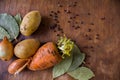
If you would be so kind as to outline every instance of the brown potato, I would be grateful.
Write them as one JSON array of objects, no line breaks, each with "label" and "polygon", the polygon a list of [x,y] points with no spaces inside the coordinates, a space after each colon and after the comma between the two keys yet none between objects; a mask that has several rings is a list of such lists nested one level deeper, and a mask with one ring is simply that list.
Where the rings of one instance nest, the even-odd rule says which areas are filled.
[{"label": "brown potato", "polygon": [[22,21],[21,25],[20,26],[20,32],[25,36],[29,36],[38,29],[39,26],[41,21],[41,17],[39,11],[32,11],[27,14],[25,16]]},{"label": "brown potato", "polygon": [[39,48],[40,42],[38,40],[32,39],[27,39],[25,40],[24,40],[20,42],[15,46],[14,50],[14,54],[19,58],[28,58],[32,56],[33,54],[34,56],[34,54],[37,50]]}]

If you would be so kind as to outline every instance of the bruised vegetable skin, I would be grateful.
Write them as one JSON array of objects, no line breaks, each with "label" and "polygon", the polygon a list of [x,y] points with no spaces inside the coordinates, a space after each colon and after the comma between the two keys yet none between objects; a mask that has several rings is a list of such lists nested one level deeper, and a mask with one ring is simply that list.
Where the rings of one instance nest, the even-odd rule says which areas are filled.
[{"label": "bruised vegetable skin", "polygon": [[27,14],[25,16],[22,21],[21,25],[20,26],[20,31],[23,35],[28,36],[29,36],[34,32],[36,31],[39,26],[39,25],[41,21],[41,17],[39,11],[32,11]]},{"label": "bruised vegetable skin", "polygon": [[39,49],[33,57],[33,58],[29,66],[27,67],[31,70],[35,70],[33,71],[37,70],[41,70],[49,68],[60,62],[62,60],[61,56],[58,52],[56,45],[52,42],[49,42],[45,44],[41,47]]},{"label": "bruised vegetable skin", "polygon": [[10,42],[9,41],[7,37],[4,37],[3,41],[0,43],[0,59],[6,61],[10,60],[12,58],[14,51],[12,43]]},{"label": "bruised vegetable skin", "polygon": [[14,51],[15,55],[19,58],[28,58],[34,55],[38,48],[39,48],[40,42],[38,40],[34,39],[28,39],[24,40],[20,42],[15,46]]},{"label": "bruised vegetable skin", "polygon": [[[27,65],[25,65],[29,61],[29,59],[18,59],[14,61],[11,63],[8,68],[8,71],[10,74],[14,74],[17,73],[21,69],[22,72],[22,69],[24,69]],[[24,65],[25,65],[25,66]]]}]

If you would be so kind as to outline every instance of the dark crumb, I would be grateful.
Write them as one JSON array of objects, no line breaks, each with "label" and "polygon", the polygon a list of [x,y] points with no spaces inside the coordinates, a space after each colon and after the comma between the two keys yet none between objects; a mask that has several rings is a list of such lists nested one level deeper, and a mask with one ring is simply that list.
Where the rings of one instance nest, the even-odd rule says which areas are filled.
[{"label": "dark crumb", "polygon": [[92,38],[88,37],[88,40],[92,40]]},{"label": "dark crumb", "polygon": [[54,11],[54,15],[57,15],[56,11],[55,13]]},{"label": "dark crumb", "polygon": [[60,34],[56,34],[56,36],[60,36]]},{"label": "dark crumb", "polygon": [[65,32],[61,31],[62,34]]},{"label": "dark crumb", "polygon": [[88,29],[88,32],[91,32],[91,29]]},{"label": "dark crumb", "polygon": [[56,30],[53,31],[56,32]]},{"label": "dark crumb", "polygon": [[55,25],[52,25],[48,28],[52,29],[55,29],[57,26],[57,24],[53,24]]},{"label": "dark crumb", "polygon": [[58,18],[58,15],[53,16],[56,18]]},{"label": "dark crumb", "polygon": [[88,15],[91,15],[89,12]]},{"label": "dark crumb", "polygon": [[71,27],[76,27],[74,25]]},{"label": "dark crumb", "polygon": [[57,27],[60,27],[59,23],[58,25],[57,23]]},{"label": "dark crumb", "polygon": [[67,13],[70,14],[72,12],[69,10],[67,10]]},{"label": "dark crumb", "polygon": [[57,11],[57,13],[60,13],[60,11]]},{"label": "dark crumb", "polygon": [[73,16],[74,20],[76,17],[77,16]]},{"label": "dark crumb", "polygon": [[68,23],[71,23],[71,21],[68,21]]},{"label": "dark crumb", "polygon": [[75,24],[78,24],[78,22],[75,22]]},{"label": "dark crumb", "polygon": [[91,21],[90,25],[94,25],[93,21],[92,23]]},{"label": "dark crumb", "polygon": [[67,12],[66,8],[64,11],[65,12]]},{"label": "dark crumb", "polygon": [[84,24],[83,20],[82,22],[81,20],[81,24]]},{"label": "dark crumb", "polygon": [[87,33],[85,36],[86,37],[88,37]]},{"label": "dark crumb", "polygon": [[77,2],[73,2],[76,4],[77,4]]},{"label": "dark crumb", "polygon": [[74,2],[73,7],[77,6],[77,2]]},{"label": "dark crumb", "polygon": [[58,3],[58,7],[63,7],[60,3],[59,1]]},{"label": "dark crumb", "polygon": [[56,23],[60,23],[58,22],[60,21],[56,20],[55,19]]},{"label": "dark crumb", "polygon": [[99,34],[96,34],[96,36],[99,36]]},{"label": "dark crumb", "polygon": [[90,50],[93,52],[94,52],[94,50]]},{"label": "dark crumb", "polygon": [[93,46],[90,46],[90,48],[93,48]]},{"label": "dark crumb", "polygon": [[81,28],[79,27],[81,26],[77,26],[77,27],[74,28],[76,29]]},{"label": "dark crumb", "polygon": [[73,7],[74,7],[78,5],[74,4]]},{"label": "dark crumb", "polygon": [[62,31],[62,28],[58,27],[58,31]]},{"label": "dark crumb", "polygon": [[96,39],[99,39],[99,37],[96,37]]},{"label": "dark crumb", "polygon": [[71,3],[70,5],[69,3],[68,7],[72,7]]},{"label": "dark crumb", "polygon": [[70,19],[73,19],[71,16]]},{"label": "dark crumb", "polygon": [[105,17],[102,17],[101,20],[105,20]]},{"label": "dark crumb", "polygon": [[54,11],[51,11],[51,13],[54,13]]},{"label": "dark crumb", "polygon": [[88,46],[84,46],[83,48],[88,48]]},{"label": "dark crumb", "polygon": [[49,14],[49,16],[52,16],[52,14]]},{"label": "dark crumb", "polygon": [[53,18],[55,21],[59,19],[55,18],[57,17],[53,17]]},{"label": "dark crumb", "polygon": [[79,16],[79,14],[76,14],[76,16]]}]

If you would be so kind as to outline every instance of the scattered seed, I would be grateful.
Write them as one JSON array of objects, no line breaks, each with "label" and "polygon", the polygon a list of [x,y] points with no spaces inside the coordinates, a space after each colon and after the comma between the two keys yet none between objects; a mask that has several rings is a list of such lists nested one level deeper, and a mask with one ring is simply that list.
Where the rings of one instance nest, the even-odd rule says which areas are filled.
[{"label": "scattered seed", "polygon": [[49,15],[52,16],[52,14]]},{"label": "scattered seed", "polygon": [[90,48],[93,48],[93,46],[90,46]]},{"label": "scattered seed", "polygon": [[87,33],[85,36],[86,37],[88,37]]},{"label": "scattered seed", "polygon": [[65,11],[69,14],[72,12],[69,10]]},{"label": "scattered seed", "polygon": [[96,39],[99,39],[99,37],[96,37]]},{"label": "scattered seed", "polygon": [[77,26],[76,28],[75,26],[75,29],[79,29],[80,27],[81,26]]},{"label": "scattered seed", "polygon": [[55,29],[57,25],[58,24],[53,24],[55,25],[51,25],[50,28],[51,29]]},{"label": "scattered seed", "polygon": [[81,24],[84,24],[83,20],[82,22],[81,20]]},{"label": "scattered seed", "polygon": [[101,20],[105,20],[105,17],[102,17]]},{"label": "scattered seed", "polygon": [[53,31],[56,32],[56,30]]},{"label": "scattered seed", "polygon": [[89,12],[88,15],[91,15]]},{"label": "scattered seed", "polygon": [[74,4],[73,7],[74,7],[78,5]]},{"label": "scattered seed", "polygon": [[64,12],[67,12],[67,10],[64,10]]},{"label": "scattered seed", "polygon": [[94,52],[94,50],[90,50],[93,52]]},{"label": "scattered seed", "polygon": [[75,24],[78,24],[78,22],[75,22]]},{"label": "scattered seed", "polygon": [[59,3],[58,3],[58,7],[64,7]]},{"label": "scattered seed", "polygon": [[99,36],[99,34],[96,34],[96,36]]},{"label": "scattered seed", "polygon": [[54,11],[51,11],[51,13],[54,13]]},{"label": "scattered seed", "polygon": [[71,21],[68,21],[68,23],[71,23]]},{"label": "scattered seed", "polygon": [[73,16],[74,20],[76,17],[77,16]]},{"label": "scattered seed", "polygon": [[57,11],[57,13],[60,13],[60,11]]},{"label": "scattered seed", "polygon": [[62,34],[65,32],[61,31]]},{"label": "scattered seed", "polygon": [[76,16],[79,16],[79,14],[76,14]]},{"label": "scattered seed", "polygon": [[91,21],[90,25],[94,25],[93,21],[92,23]]},{"label": "scattered seed", "polygon": [[56,34],[56,36],[60,36],[60,34]]},{"label": "scattered seed", "polygon": [[54,15],[57,15],[56,11],[55,13],[54,11]]},{"label": "scattered seed", "polygon": [[59,23],[58,19],[57,21],[56,19],[56,23]]},{"label": "scattered seed", "polygon": [[88,48],[88,46],[84,46],[83,48]]},{"label": "scattered seed", "polygon": [[88,40],[92,40],[92,38],[88,37]]},{"label": "scattered seed", "polygon": [[70,19],[73,19],[71,16]]},{"label": "scattered seed", "polygon": [[74,25],[71,27],[76,27]]},{"label": "scattered seed", "polygon": [[91,29],[88,29],[88,32],[91,32]]},{"label": "scattered seed", "polygon": [[73,6],[69,4],[68,7],[72,7]]}]

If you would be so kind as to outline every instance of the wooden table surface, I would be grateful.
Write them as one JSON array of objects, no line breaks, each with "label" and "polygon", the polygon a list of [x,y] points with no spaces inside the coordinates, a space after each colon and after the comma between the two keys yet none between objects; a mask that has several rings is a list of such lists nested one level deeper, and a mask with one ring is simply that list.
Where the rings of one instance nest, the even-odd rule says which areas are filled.
[{"label": "wooden table surface", "polygon": [[[85,53],[86,54],[85,65],[93,70],[95,74],[95,77],[90,80],[120,80],[120,0],[0,0],[0,13],[9,13],[13,15],[19,13],[23,16],[27,13],[32,10],[37,10],[41,13],[42,19],[42,20],[41,24],[39,28],[34,34],[29,37],[25,37],[21,35],[18,38],[19,42],[20,41],[26,38],[35,38],[39,39],[42,43],[49,41],[53,41],[56,42],[58,38],[59,35],[63,35],[64,34],[68,37],[75,41],[78,46],[80,47],[81,51]],[[0,60],[0,80],[52,80],[52,68],[46,70],[33,72],[27,69],[21,72],[18,76],[14,77],[13,75],[9,74],[7,70],[8,66],[16,57],[14,56],[15,57],[11,60],[6,62]],[[62,76],[54,80],[75,80],[69,76],[66,73]]]}]

